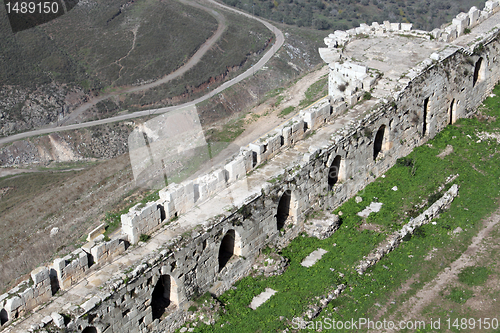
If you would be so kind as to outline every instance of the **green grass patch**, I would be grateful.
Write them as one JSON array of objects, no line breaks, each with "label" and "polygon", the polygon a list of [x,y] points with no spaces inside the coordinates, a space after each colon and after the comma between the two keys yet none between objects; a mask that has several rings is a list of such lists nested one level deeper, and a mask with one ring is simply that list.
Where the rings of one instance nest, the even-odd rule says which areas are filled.
[{"label": "green grass patch", "polygon": [[280,117],[284,117],[291,113],[295,110],[295,107],[291,106],[287,107],[281,111],[279,115]]},{"label": "green grass patch", "polygon": [[448,299],[452,301],[460,304],[464,304],[469,298],[473,297],[473,293],[471,290],[458,288],[459,287],[452,287],[448,295],[444,296]]},{"label": "green grass patch", "polygon": [[465,267],[458,275],[459,281],[469,286],[476,286],[484,284],[487,280],[491,272],[488,268],[484,267]]},{"label": "green grass patch", "polygon": [[207,130],[205,134],[208,138],[207,141],[214,142],[225,142],[229,143],[235,140],[238,136],[242,134],[244,130],[244,119],[236,119],[229,122],[223,125],[222,129],[211,129]]},{"label": "green grass patch", "polygon": [[305,98],[299,103],[299,107],[302,108],[306,107],[328,94],[328,74],[314,83],[309,87],[305,93]]}]

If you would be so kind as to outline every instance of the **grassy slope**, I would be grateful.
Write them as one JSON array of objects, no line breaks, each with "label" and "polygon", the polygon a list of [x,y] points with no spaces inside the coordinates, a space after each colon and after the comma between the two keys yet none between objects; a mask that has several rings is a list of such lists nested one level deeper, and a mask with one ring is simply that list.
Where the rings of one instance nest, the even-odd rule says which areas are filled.
[{"label": "grassy slope", "polygon": [[[33,83],[45,83],[55,80],[61,83],[72,83],[79,84],[86,88],[99,88],[109,85],[116,80],[118,85],[135,83],[141,80],[147,80],[167,74],[181,65],[217,28],[217,21],[206,12],[174,1],[164,2],[149,0],[140,0],[120,11],[120,7],[127,0],[105,0],[95,4],[78,6],[67,14],[44,25],[18,33],[13,35],[6,20],[2,20],[0,27],[0,38],[2,46],[0,61],[0,82],[7,84],[29,85]],[[114,62],[127,55],[132,46],[133,34],[131,30],[138,27],[136,44],[135,48],[122,63],[127,67],[119,76],[120,67]]]},{"label": "grassy slope", "polygon": [[[261,51],[266,46],[266,42],[275,35],[260,23],[236,14],[224,11],[223,14],[227,19],[228,26],[222,37],[211,50],[206,53],[199,63],[180,78],[144,92],[138,93],[127,94],[120,106],[124,109],[134,110],[144,108],[156,102],[164,100],[161,105],[172,103],[168,99],[173,97],[192,92],[201,85],[211,81],[216,77],[227,72],[231,67],[238,66],[244,67],[237,72],[228,74],[227,80],[241,73],[260,58],[260,56],[255,57],[251,54]],[[211,91],[222,82],[208,84]],[[199,92],[192,96],[193,97],[207,93],[208,89]]]},{"label": "grassy slope", "polygon": [[[292,318],[303,314],[308,304],[313,303],[314,299],[339,283],[346,283],[348,287],[339,299],[330,303],[320,315],[319,320],[327,317],[342,320],[373,317],[376,311],[375,302],[382,303],[411,276],[420,272],[420,282],[412,286],[407,296],[414,294],[424,283],[433,279],[439,272],[464,251],[479,228],[481,219],[497,209],[500,190],[499,152],[495,141],[488,140],[476,143],[477,138],[474,133],[483,131],[494,132],[500,127],[500,97],[485,100],[488,110],[484,112],[498,119],[490,123],[473,119],[462,119],[445,129],[426,145],[416,149],[407,157],[416,162],[416,171],[412,173],[411,168],[400,163],[387,171],[385,180],[381,178],[370,185],[360,194],[364,200],[358,204],[352,199],[335,211],[343,211],[341,228],[331,237],[322,241],[307,237],[298,237],[281,253],[290,259],[290,266],[282,276],[265,279],[246,277],[235,284],[236,289],[227,291],[220,298],[226,309],[226,313],[221,313],[219,321],[213,326],[200,325],[194,332],[272,332],[290,327]],[[354,265],[377,244],[386,237],[386,233],[379,233],[367,230],[360,232],[357,227],[363,222],[356,214],[365,207],[376,197],[384,204],[380,212],[369,217],[368,222],[379,225],[388,232],[401,227],[398,223],[408,220],[404,212],[423,200],[431,199],[430,195],[450,174],[460,174],[456,181],[460,186],[460,195],[455,200],[448,211],[442,213],[436,225],[430,224],[423,226],[413,237],[383,259],[363,276],[359,276],[354,270]],[[266,287],[274,288],[278,293],[255,311],[248,308],[251,299]],[[329,252],[311,268],[300,267],[300,262],[311,252],[320,247]],[[441,266],[435,261],[422,260],[434,247],[442,251]],[[435,156],[449,144],[453,146],[455,152],[442,159]],[[450,237],[449,232],[459,226],[466,231],[455,237]],[[500,95],[500,86],[496,86],[494,93]],[[399,191],[389,190],[396,185]],[[339,272],[346,275],[341,278]],[[287,319],[280,320],[281,315]]]}]

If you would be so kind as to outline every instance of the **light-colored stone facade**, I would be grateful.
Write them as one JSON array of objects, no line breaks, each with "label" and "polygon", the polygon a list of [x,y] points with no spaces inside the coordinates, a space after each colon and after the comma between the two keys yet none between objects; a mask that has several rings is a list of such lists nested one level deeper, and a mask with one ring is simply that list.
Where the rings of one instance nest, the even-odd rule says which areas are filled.
[{"label": "light-colored stone facade", "polygon": [[[31,280],[0,297],[0,308],[6,316],[6,330],[20,332],[24,323],[8,323],[49,299],[57,288],[65,290],[59,298],[67,297],[69,304],[59,311],[72,316],[67,330],[79,332],[92,325],[99,333],[152,332],[172,331],[183,323],[191,300],[207,292],[219,295],[248,273],[261,250],[267,246],[283,247],[303,230],[306,214],[317,208],[336,208],[385,172],[400,158],[433,137],[447,125],[472,114],[500,79],[499,1],[489,1],[483,11],[471,9],[466,20],[461,13],[451,26],[457,28],[471,27],[470,34],[450,34],[412,31],[410,25],[389,23],[365,25],[348,32],[336,32],[325,40],[328,47],[319,51],[330,67],[330,97],[319,101],[267,135],[246,147],[229,163],[205,176],[179,184],[173,184],[160,191],[160,199],[141,208],[137,206],[122,217],[122,236],[105,242],[101,235],[67,258],[56,259],[51,267],[43,267],[33,271]],[[357,54],[358,43],[370,43],[375,47],[407,42],[410,35],[413,43],[424,45],[413,63],[398,67],[398,59],[392,59],[391,70],[383,70],[387,63],[371,53]],[[140,234],[152,234],[152,239],[146,244],[139,241]],[[358,104],[369,91],[373,99]],[[78,281],[86,275],[88,283],[83,286]]]}]

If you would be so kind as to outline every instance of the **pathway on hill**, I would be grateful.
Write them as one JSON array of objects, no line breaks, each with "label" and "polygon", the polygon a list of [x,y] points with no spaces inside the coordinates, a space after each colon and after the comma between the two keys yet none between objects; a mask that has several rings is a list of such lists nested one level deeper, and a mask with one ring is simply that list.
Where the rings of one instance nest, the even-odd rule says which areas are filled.
[{"label": "pathway on hill", "polygon": [[[275,34],[276,39],[270,50],[268,50],[260,60],[248,70],[234,78],[224,83],[220,86],[207,94],[190,102],[174,106],[140,111],[99,120],[55,127],[50,127],[21,133],[13,135],[0,139],[0,145],[29,137],[63,131],[90,127],[135,118],[156,114],[160,114],[188,107],[192,107],[201,102],[206,100],[228,88],[251,76],[265,65],[276,53],[280,49],[284,42],[284,35],[277,27],[259,18],[219,3],[213,0],[207,0],[209,3],[258,21],[263,24]],[[207,7],[182,0],[183,2],[208,11],[217,18],[219,25],[217,32],[211,37],[205,43],[187,63],[176,71],[159,80],[152,83],[114,92],[95,99],[91,102],[85,104],[71,113],[70,117],[63,122],[65,123],[71,122],[82,112],[103,100],[122,93],[146,90],[169,81],[183,74],[188,70],[193,67],[218,39],[222,34],[225,28],[225,21],[222,15]],[[221,22],[224,22],[223,26],[221,29]]]}]

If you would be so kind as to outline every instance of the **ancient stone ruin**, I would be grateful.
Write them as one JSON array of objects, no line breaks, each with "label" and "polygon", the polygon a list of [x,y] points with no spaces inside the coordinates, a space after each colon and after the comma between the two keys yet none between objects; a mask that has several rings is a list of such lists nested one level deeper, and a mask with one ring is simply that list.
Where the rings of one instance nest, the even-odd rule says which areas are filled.
[{"label": "ancient stone ruin", "polygon": [[[325,207],[332,209],[340,205],[395,164],[398,158],[405,156],[459,118],[469,117],[490,93],[500,77],[499,60],[500,0],[488,1],[482,11],[474,7],[467,13],[461,13],[447,27],[429,32],[412,29],[411,24],[375,23],[346,31],[337,31],[324,39],[327,47],[318,50],[329,67],[329,97],[318,101],[270,133],[244,148],[230,161],[223,166],[197,178],[161,189],[159,201],[136,206],[122,217],[121,234],[107,241],[102,234],[102,226],[90,234],[86,245],[67,256],[33,271],[30,278],[0,297],[0,320],[5,332],[27,332],[50,324],[74,332],[124,333],[129,332],[172,331],[185,321],[190,301],[208,291],[219,296],[236,281],[249,273],[255,260],[265,246],[282,247],[304,230],[304,217],[314,209]],[[147,242],[140,242],[142,234],[152,236]],[[325,226],[331,234],[335,229],[334,224]]]}]

